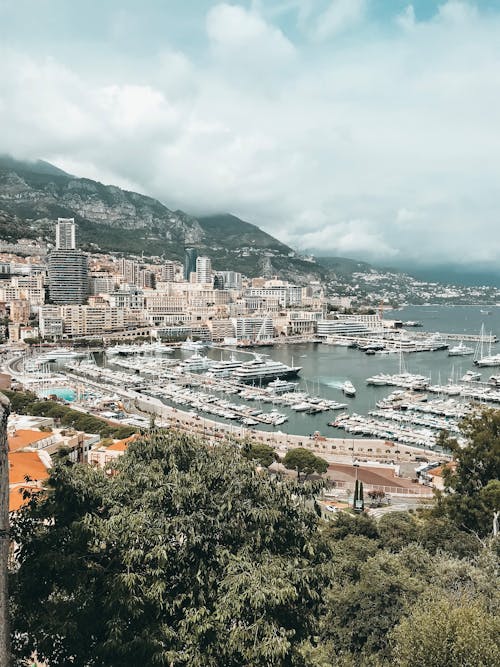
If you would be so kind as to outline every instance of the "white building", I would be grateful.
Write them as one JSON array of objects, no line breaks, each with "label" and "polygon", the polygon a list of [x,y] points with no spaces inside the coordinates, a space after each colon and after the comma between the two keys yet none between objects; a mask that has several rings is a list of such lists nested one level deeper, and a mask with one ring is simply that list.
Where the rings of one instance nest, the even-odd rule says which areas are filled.
[{"label": "white building", "polygon": [[201,256],[196,259],[196,282],[203,284],[209,284],[213,283],[212,272],[212,267],[210,258]]}]

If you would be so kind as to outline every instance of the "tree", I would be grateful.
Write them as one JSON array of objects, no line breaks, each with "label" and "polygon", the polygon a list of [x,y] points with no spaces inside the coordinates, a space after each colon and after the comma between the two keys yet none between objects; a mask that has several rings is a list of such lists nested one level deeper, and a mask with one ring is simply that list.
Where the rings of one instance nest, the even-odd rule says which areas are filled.
[{"label": "tree", "polygon": [[460,445],[457,440],[443,435],[441,439],[442,444],[452,451],[456,464],[455,468],[444,468],[443,473],[447,495],[440,498],[438,512],[447,514],[460,528],[471,530],[482,536],[491,533],[493,514],[500,507],[500,423],[500,410],[485,409],[481,413],[470,416],[463,420],[462,430],[467,442],[465,447]]},{"label": "tree", "polygon": [[277,454],[273,448],[263,443],[245,443],[242,448],[242,453],[245,458],[249,460],[254,461],[263,467],[267,468],[278,459]]},{"label": "tree", "polygon": [[296,471],[299,482],[301,474],[304,474],[304,479],[307,479],[308,476],[314,473],[321,475],[325,473],[328,469],[328,462],[317,456],[312,452],[303,448],[297,448],[288,451],[282,461],[283,465],[288,469]]},{"label": "tree", "polygon": [[394,552],[399,551],[409,544],[418,540],[418,528],[415,520],[411,514],[404,512],[391,512],[381,517],[377,525],[381,542],[384,548]]},{"label": "tree", "polygon": [[426,667],[441,667],[445,665],[470,665],[485,667],[495,667],[500,664],[500,615],[488,611],[482,600],[469,595],[457,595],[433,592],[419,600],[411,611],[408,617],[403,618],[392,634],[393,649],[392,653],[393,659],[392,663],[398,667],[412,667],[416,665],[426,665]]},{"label": "tree", "polygon": [[262,475],[230,445],[210,446],[188,435],[158,431],[132,445],[116,465],[117,474],[110,477],[103,471],[81,465],[55,464],[46,493],[36,493],[15,522],[19,565],[14,575],[14,625],[17,655],[26,657],[34,650],[51,665],[124,667],[153,664],[198,667],[257,665],[306,667],[299,647],[312,632],[323,580],[317,568],[314,541],[319,520],[312,507],[309,488],[288,480],[276,480]]},{"label": "tree", "polygon": [[380,507],[385,499],[386,495],[384,491],[379,489],[374,489],[370,491],[367,494],[371,502],[371,506]]}]

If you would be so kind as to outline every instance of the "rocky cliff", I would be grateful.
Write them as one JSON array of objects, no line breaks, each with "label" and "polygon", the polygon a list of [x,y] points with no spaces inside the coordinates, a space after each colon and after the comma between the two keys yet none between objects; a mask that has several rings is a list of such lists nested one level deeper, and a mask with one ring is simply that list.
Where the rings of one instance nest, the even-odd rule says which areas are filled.
[{"label": "rocky cliff", "polygon": [[81,248],[97,251],[115,251],[127,254],[144,254],[182,260],[185,245],[192,245],[212,258],[215,269],[243,270],[249,276],[262,274],[263,261],[267,272],[303,282],[321,277],[324,273],[324,268],[298,258],[291,249],[254,225],[227,214],[195,218],[182,211],[173,211],[156,199],[84,178],[76,178],[44,162],[28,163],[0,157],[0,238],[11,241],[20,238],[41,238],[52,243],[54,238],[54,223],[57,217],[74,217],[78,225],[78,241]]}]

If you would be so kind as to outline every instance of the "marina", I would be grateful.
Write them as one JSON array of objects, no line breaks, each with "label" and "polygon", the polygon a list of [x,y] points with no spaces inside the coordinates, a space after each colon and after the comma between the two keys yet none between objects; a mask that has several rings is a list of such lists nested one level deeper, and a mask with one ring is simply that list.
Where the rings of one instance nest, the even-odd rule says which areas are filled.
[{"label": "marina", "polygon": [[[401,346],[391,354],[384,354],[382,349],[366,355],[360,349],[314,343],[300,343],[292,346],[278,345],[267,349],[267,353],[190,345],[188,350],[178,346],[163,355],[155,344],[131,345],[118,354],[115,347],[105,353],[54,355],[50,362],[44,353],[24,359],[22,370],[27,383],[41,392],[67,378],[68,386],[91,382],[111,391],[125,390],[156,400],[198,416],[261,431],[270,431],[279,427],[285,433],[310,436],[314,433],[322,433],[330,437],[384,438],[416,447],[435,448],[440,429],[446,428],[455,434],[459,420],[473,409],[473,404],[496,405],[500,404],[500,376],[491,375],[473,364],[471,355],[449,356],[449,348],[410,354]],[[413,320],[422,322],[421,330],[428,326],[424,309]],[[475,313],[474,326],[478,331],[479,309],[470,310]],[[139,348],[150,346],[140,353],[128,353],[128,348]],[[439,321],[439,329],[444,329],[444,321]],[[438,334],[426,333],[437,340]]]}]

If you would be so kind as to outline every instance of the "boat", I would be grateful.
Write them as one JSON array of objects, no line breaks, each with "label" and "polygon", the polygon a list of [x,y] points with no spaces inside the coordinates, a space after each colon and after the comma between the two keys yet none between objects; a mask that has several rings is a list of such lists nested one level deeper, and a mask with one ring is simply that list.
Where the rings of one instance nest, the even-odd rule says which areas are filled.
[{"label": "boat", "polygon": [[448,356],[466,356],[474,354],[474,349],[465,345],[462,340],[459,344],[453,347],[449,348],[448,352]]},{"label": "boat", "polygon": [[201,355],[196,351],[192,356],[187,359],[179,364],[179,368],[183,371],[187,371],[189,372],[193,371],[206,370],[210,366],[211,362],[207,357]]},{"label": "boat", "polygon": [[305,402],[301,402],[291,406],[291,409],[298,412],[301,411],[307,411],[312,407],[309,403]]},{"label": "boat", "polygon": [[472,370],[468,370],[461,378],[462,383],[463,382],[471,382],[481,380],[481,373]]},{"label": "boat", "polygon": [[182,344],[181,342],[180,348],[181,350],[190,351],[199,351],[205,347],[204,343],[200,341],[193,341],[189,336]]},{"label": "boat", "polygon": [[480,313],[488,315],[491,315],[492,311],[488,310],[480,309]]},{"label": "boat", "polygon": [[55,349],[45,351],[38,359],[38,362],[51,361],[56,361],[62,359],[75,359],[79,357],[84,357],[87,352],[78,352],[71,348],[53,348]]},{"label": "boat", "polygon": [[277,378],[268,384],[268,390],[276,394],[280,394],[293,391],[297,388],[298,383],[284,380]]},{"label": "boat", "polygon": [[283,364],[282,362],[262,359],[259,355],[255,355],[255,358],[249,362],[245,362],[233,371],[232,378],[236,381],[245,383],[260,382],[267,382],[274,379],[296,377],[301,370],[301,367],[294,367]]},{"label": "boat", "polygon": [[237,359],[233,354],[229,360],[223,360],[215,362],[211,365],[209,372],[206,374],[210,377],[228,377],[231,373],[233,371],[238,368],[242,365],[242,361]]},{"label": "boat", "polygon": [[352,383],[352,382],[348,380],[343,383],[342,388],[343,393],[347,396],[355,397],[356,393],[356,389]]}]

